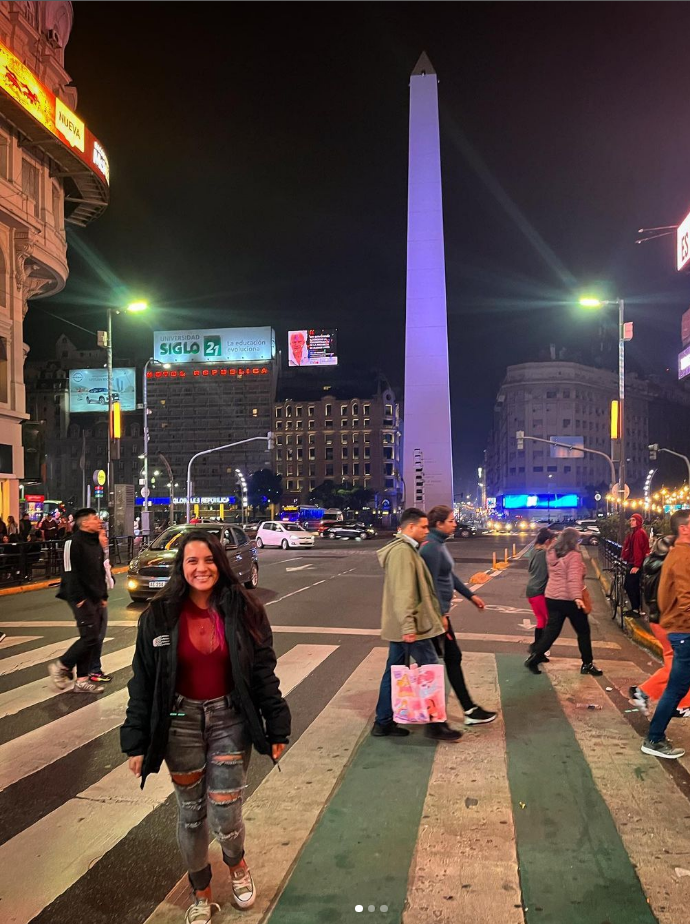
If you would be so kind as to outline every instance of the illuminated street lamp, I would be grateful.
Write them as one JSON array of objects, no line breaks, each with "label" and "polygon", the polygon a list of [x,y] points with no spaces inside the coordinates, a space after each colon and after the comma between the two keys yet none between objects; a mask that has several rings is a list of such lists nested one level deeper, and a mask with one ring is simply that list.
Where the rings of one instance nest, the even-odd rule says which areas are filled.
[{"label": "illuminated street lamp", "polygon": [[[148,403],[147,377],[149,364],[154,364],[161,365],[166,369],[170,368],[170,363],[162,363],[151,356],[146,362],[144,366],[143,377],[143,402],[144,428],[143,432],[144,446],[143,458],[144,462],[144,474],[143,472],[145,492],[143,499],[144,503],[141,522],[142,528],[142,535],[147,536],[150,534],[149,486],[148,475],[148,455],[149,433],[148,418],[149,414]],[[143,310],[138,308],[134,308],[130,306],[130,310]]]},{"label": "illuminated street lamp", "polygon": [[599,309],[609,307],[618,307],[618,337],[619,341],[618,358],[618,381],[619,449],[620,454],[618,482],[619,526],[619,541],[622,547],[625,534],[625,512],[624,508],[626,477],[625,422],[624,407],[625,387],[624,383],[625,367],[625,324],[624,299],[603,300],[593,297],[583,297],[578,301],[581,306],[588,309]]},{"label": "illuminated street lamp", "polygon": [[[109,414],[108,423],[107,470],[107,478],[108,496],[107,500],[108,516],[108,532],[112,535],[113,524],[112,520],[114,509],[114,482],[112,452],[114,435],[113,426],[113,356],[112,333],[112,314],[120,314],[120,309],[109,308],[107,310],[107,340],[106,344],[107,354],[107,371],[108,405]],[[133,313],[140,313],[148,308],[147,302],[140,300],[129,303],[124,310]]]}]

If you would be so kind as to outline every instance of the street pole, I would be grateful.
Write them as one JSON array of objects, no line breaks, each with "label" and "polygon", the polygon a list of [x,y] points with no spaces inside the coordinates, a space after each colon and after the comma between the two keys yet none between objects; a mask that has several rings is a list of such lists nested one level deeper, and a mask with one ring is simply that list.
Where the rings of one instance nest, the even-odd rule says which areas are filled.
[{"label": "street pole", "polygon": [[144,481],[145,493],[143,499],[143,507],[141,527],[142,536],[150,536],[150,530],[149,485],[148,460],[149,430],[148,423],[148,402],[147,379],[148,367],[153,358],[149,358],[144,365],[142,397],[143,395],[143,427]]},{"label": "street pole", "polygon": [[108,398],[108,435],[107,458],[107,488],[108,532],[110,536],[114,535],[113,528],[114,504],[114,482],[112,453],[113,431],[113,359],[112,336],[112,308],[107,308],[107,376]]},{"label": "street pole", "polygon": [[620,449],[618,502],[619,506],[619,542],[622,548],[626,531],[626,518],[624,506],[625,496],[626,472],[625,411],[624,401],[625,397],[625,340],[624,299],[617,299],[618,307],[619,345],[618,357],[619,361],[619,373],[618,377],[619,397]]},{"label": "street pole", "polygon": [[169,504],[169,525],[174,527],[174,480],[171,467],[166,457],[162,453],[158,453],[159,457],[163,463],[166,469],[170,485]]},{"label": "street pole", "polygon": [[240,445],[259,440],[266,440],[271,450],[274,435],[270,433],[265,436],[259,436],[238,441],[201,451],[192,456],[188,464],[187,477],[186,500],[186,522],[189,524],[191,508],[191,475],[192,465],[195,460],[201,456],[231,448]]},{"label": "street pole", "polygon": [[690,487],[690,458],[680,453],[664,448],[659,447],[656,451],[659,452],[665,452],[679,458],[683,459],[686,464],[688,471],[688,484]]}]

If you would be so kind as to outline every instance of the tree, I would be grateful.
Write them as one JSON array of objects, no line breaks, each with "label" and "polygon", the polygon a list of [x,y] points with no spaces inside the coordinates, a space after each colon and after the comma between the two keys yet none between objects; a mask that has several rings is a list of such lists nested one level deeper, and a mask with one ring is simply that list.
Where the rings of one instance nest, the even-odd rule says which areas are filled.
[{"label": "tree", "polygon": [[328,479],[311,491],[310,496],[310,501],[324,508],[336,508],[341,509],[344,505],[343,497],[339,491],[340,486],[336,486],[335,481]]},{"label": "tree", "polygon": [[341,482],[337,483],[329,479],[320,484],[311,492],[310,497],[311,502],[316,503],[325,508],[349,509],[358,510],[372,501],[375,496],[374,492],[367,488],[357,487],[353,488],[351,482]]},{"label": "tree", "polygon": [[250,475],[247,488],[249,504],[254,508],[264,508],[271,503],[278,503],[282,497],[283,491],[282,478],[269,469],[261,469]]}]

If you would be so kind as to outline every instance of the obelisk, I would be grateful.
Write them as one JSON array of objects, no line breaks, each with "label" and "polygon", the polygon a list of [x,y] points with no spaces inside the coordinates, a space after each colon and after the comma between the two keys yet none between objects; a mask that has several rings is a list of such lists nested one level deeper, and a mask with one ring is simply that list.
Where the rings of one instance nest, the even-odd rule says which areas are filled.
[{"label": "obelisk", "polygon": [[447,318],[437,77],[435,70],[424,51],[411,74],[410,85],[407,262],[403,467],[406,506],[416,506],[427,510],[437,504],[454,505]]}]

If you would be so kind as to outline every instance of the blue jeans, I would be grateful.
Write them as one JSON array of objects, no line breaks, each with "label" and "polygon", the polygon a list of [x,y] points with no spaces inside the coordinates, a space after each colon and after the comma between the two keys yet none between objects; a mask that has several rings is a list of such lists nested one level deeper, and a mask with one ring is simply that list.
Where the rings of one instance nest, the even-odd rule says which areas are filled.
[{"label": "blue jeans", "polygon": [[102,648],[107,629],[108,614],[107,607],[102,608],[102,622],[100,631],[98,635],[97,646],[93,651],[89,671],[89,675],[98,674],[102,672],[101,656],[102,652]]},{"label": "blue jeans", "polygon": [[381,681],[379,697],[376,709],[376,723],[383,725],[389,724],[393,721],[391,675],[391,667],[395,665],[404,665],[407,656],[418,665],[438,664],[439,660],[432,639],[417,640],[413,643],[395,642],[389,642],[389,657]]},{"label": "blue jeans", "polygon": [[673,649],[673,659],[671,671],[666,688],[657,706],[649,728],[648,739],[652,742],[659,742],[665,738],[666,729],[680,702],[690,689],[690,633],[668,633],[668,639]]}]

